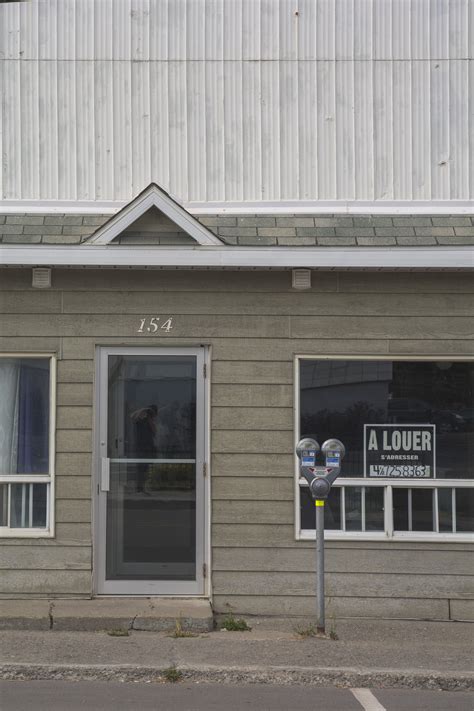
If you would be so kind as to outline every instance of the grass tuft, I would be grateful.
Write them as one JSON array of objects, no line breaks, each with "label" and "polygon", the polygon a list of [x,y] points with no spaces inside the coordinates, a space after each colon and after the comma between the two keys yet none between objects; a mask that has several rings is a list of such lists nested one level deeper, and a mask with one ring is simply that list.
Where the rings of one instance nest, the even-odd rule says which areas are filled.
[{"label": "grass tuft", "polygon": [[162,674],[165,680],[170,683],[175,683],[181,680],[183,675],[182,672],[177,669],[175,665],[163,670]]},{"label": "grass tuft", "polygon": [[173,631],[169,636],[175,638],[188,638],[197,637],[198,635],[192,632],[183,629],[181,619],[178,618],[175,623],[175,627]]},{"label": "grass tuft", "polygon": [[128,637],[130,634],[128,629],[121,628],[119,629],[115,629],[107,630],[107,634],[110,636],[117,637]]},{"label": "grass tuft", "polygon": [[244,619],[240,618],[236,618],[232,613],[228,613],[224,618],[221,623],[220,628],[229,631],[250,631],[251,628]]},{"label": "grass tuft", "polygon": [[317,636],[317,632],[316,627],[312,624],[311,624],[306,627],[299,627],[295,628],[295,631],[300,637],[305,638],[313,637]]},{"label": "grass tuft", "polygon": [[328,633],[324,634],[318,632],[317,628],[314,624],[310,624],[306,627],[298,627],[294,630],[296,634],[305,639],[315,637],[324,638],[328,638],[334,641],[338,640],[339,638],[336,632],[333,628]]}]

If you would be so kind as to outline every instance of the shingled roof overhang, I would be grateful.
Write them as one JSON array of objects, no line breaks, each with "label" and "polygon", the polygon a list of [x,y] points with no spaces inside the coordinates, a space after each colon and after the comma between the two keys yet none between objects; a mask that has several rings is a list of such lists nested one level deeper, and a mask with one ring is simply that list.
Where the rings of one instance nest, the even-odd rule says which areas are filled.
[{"label": "shingled roof overhang", "polygon": [[462,271],[474,269],[474,255],[471,247],[424,247],[368,248],[362,247],[348,248],[298,247],[235,247],[227,245],[217,246],[179,247],[168,248],[162,247],[91,246],[83,244],[79,246],[0,245],[0,264],[9,267],[22,267],[45,266],[65,268],[172,269],[232,269],[255,270],[306,268],[317,270],[411,270]]}]

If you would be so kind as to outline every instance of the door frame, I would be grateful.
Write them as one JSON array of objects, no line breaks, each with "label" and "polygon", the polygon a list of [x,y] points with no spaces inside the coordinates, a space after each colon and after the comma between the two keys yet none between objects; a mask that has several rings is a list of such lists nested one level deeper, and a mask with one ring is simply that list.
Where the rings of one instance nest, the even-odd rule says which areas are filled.
[{"label": "door frame", "polygon": [[[208,569],[210,556],[209,475],[209,444],[210,440],[208,364],[209,348],[205,346],[173,347],[131,345],[117,346],[97,345],[95,351],[95,393],[93,447],[93,500],[92,513],[93,557],[92,586],[94,595],[124,596],[209,597]],[[196,581],[149,581],[145,580],[127,581],[106,581],[106,492],[101,491],[101,459],[107,446],[107,436],[108,364],[108,355],[135,355],[196,356],[196,392]]]}]

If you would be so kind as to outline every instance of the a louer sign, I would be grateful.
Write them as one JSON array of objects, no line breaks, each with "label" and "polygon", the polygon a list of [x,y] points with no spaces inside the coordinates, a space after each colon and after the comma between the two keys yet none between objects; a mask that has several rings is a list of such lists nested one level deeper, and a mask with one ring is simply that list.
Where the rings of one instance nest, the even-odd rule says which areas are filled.
[{"label": "a louer sign", "polygon": [[425,478],[435,478],[435,425],[407,424],[364,424],[364,475],[368,477]]}]

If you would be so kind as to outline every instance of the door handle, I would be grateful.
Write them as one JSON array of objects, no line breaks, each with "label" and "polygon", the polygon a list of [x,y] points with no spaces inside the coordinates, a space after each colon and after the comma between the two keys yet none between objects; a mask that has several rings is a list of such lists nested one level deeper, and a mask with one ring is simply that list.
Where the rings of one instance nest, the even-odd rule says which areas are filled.
[{"label": "door handle", "polygon": [[101,460],[101,468],[100,485],[101,491],[106,492],[110,492],[110,459],[103,457]]}]

